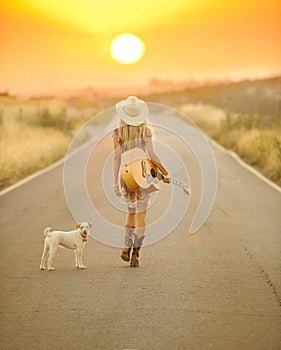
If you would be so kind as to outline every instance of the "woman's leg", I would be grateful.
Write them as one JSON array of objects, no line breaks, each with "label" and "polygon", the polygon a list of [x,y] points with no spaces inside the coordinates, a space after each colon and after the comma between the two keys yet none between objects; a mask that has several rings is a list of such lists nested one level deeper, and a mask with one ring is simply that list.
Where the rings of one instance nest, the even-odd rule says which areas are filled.
[{"label": "woman's leg", "polygon": [[139,238],[143,237],[145,233],[146,219],[146,208],[141,211],[136,213],[136,234],[137,238]]},{"label": "woman's leg", "polygon": [[126,219],[126,226],[135,227],[136,225],[136,212],[135,208],[131,209],[130,207],[128,210],[128,213]]},{"label": "woman's leg", "polygon": [[129,262],[130,260],[130,253],[133,246],[135,229],[136,221],[136,210],[131,208],[128,208],[128,213],[126,218],[125,233],[125,239],[124,248],[122,249],[121,258],[125,261]]},{"label": "woman's leg", "polygon": [[139,252],[142,245],[143,240],[145,236],[146,218],[146,210],[147,206],[141,208],[141,210],[138,210],[136,214],[136,232],[134,238],[133,252],[132,255],[130,266],[133,267],[138,267],[139,265],[138,256],[139,258]]}]

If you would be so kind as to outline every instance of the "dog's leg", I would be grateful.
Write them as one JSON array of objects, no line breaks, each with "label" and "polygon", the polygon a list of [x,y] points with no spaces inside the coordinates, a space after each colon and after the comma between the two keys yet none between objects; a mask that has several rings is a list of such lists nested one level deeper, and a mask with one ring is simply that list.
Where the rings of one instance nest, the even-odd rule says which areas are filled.
[{"label": "dog's leg", "polygon": [[52,270],[56,269],[52,266],[54,257],[55,257],[58,247],[57,246],[53,247],[55,246],[51,247],[50,248],[50,252],[47,262],[47,267],[49,271]]},{"label": "dog's leg", "polygon": [[77,268],[79,268],[78,259],[78,255],[76,249],[74,250],[75,254],[75,264]]},{"label": "dog's leg", "polygon": [[82,257],[83,250],[77,249],[76,251],[78,262],[78,268],[83,269],[87,268],[86,267],[84,264],[83,266]]},{"label": "dog's leg", "polygon": [[41,260],[40,267],[41,270],[45,270],[47,268],[45,267],[47,258],[49,251],[49,246],[46,240],[45,238],[43,252]]}]

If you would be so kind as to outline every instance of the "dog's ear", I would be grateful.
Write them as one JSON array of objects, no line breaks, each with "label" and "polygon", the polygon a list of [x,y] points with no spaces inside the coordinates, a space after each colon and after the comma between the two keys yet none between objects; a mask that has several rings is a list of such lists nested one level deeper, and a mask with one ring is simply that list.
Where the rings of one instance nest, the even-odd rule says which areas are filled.
[{"label": "dog's ear", "polygon": [[92,223],[88,222],[89,227],[91,228],[93,226]]},{"label": "dog's ear", "polygon": [[76,224],[75,227],[76,229],[80,228],[80,224]]}]

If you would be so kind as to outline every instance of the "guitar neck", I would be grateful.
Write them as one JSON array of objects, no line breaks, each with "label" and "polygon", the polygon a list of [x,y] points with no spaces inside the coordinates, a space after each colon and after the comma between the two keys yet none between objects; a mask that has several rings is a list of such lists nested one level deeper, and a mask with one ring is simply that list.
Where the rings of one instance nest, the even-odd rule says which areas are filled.
[{"label": "guitar neck", "polygon": [[177,180],[173,179],[175,178],[170,178],[170,183],[171,183],[175,185],[179,186],[183,188],[185,185],[186,187],[186,185],[182,183]]},{"label": "guitar neck", "polygon": [[[176,185],[182,188],[187,195],[190,195],[191,193],[190,187],[189,189],[187,186],[187,185],[171,177],[170,178],[170,182],[168,182],[174,185]],[[159,180],[163,180],[164,179],[164,175],[160,173],[157,172],[156,175]]]}]

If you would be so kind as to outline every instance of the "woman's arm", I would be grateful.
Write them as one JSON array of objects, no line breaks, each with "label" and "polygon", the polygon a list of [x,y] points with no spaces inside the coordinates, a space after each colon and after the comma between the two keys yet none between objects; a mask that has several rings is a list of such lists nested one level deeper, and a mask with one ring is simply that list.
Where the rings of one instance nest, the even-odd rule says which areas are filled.
[{"label": "woman's arm", "polygon": [[118,184],[118,178],[121,162],[121,148],[119,144],[116,140],[113,140],[114,146],[114,183],[117,184]]},{"label": "woman's arm", "polygon": [[[153,139],[149,138],[146,144],[149,157],[154,165],[157,167],[164,176],[168,176],[169,174],[168,170],[165,167],[162,163],[159,158],[156,154],[153,145],[152,140]],[[169,182],[168,180],[167,182]]]},{"label": "woman's arm", "polygon": [[115,193],[119,196],[121,195],[121,193],[119,189],[118,178],[121,162],[121,149],[120,145],[117,140],[113,139],[114,149],[114,189]]}]

